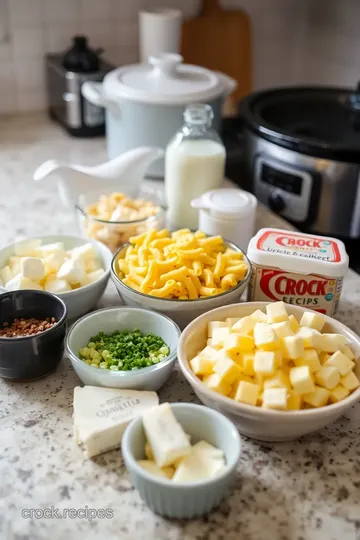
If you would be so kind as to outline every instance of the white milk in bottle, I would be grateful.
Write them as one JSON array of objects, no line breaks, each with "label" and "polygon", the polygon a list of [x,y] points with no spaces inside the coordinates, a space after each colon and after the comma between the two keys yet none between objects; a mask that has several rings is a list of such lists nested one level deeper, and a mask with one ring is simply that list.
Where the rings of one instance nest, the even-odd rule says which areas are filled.
[{"label": "white milk in bottle", "polygon": [[198,225],[198,210],[191,207],[191,201],[206,192],[219,188],[224,178],[225,158],[225,149],[218,135],[211,127],[213,113],[210,105],[196,104],[187,107],[184,114],[185,124],[169,143],[166,150],[165,165],[165,190],[168,209],[168,219],[170,227],[196,229]]}]

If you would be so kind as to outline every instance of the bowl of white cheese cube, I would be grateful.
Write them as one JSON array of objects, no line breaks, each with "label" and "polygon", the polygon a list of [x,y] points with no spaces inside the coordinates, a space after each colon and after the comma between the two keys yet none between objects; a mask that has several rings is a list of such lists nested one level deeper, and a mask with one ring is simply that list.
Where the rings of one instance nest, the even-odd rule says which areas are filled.
[{"label": "bowl of white cheese cube", "polygon": [[215,309],[199,317],[187,326],[181,336],[178,347],[178,358],[181,370],[199,398],[205,405],[215,408],[233,420],[242,434],[256,439],[268,441],[280,441],[293,439],[322,428],[334,421],[360,399],[360,337],[340,322],[330,317],[302,307],[282,303],[249,302]]},{"label": "bowl of white cheese cube", "polygon": [[0,251],[0,285],[3,291],[24,290],[24,289],[43,290],[57,295],[64,301],[68,312],[68,319],[76,319],[94,308],[104,292],[109,279],[112,256],[111,251],[103,244],[94,240],[85,240],[81,237],[60,235],[49,235],[24,240],[9,245]]},{"label": "bowl of white cheese cube", "polygon": [[157,407],[154,407],[135,420],[126,428],[122,441],[122,454],[132,481],[140,496],[155,513],[171,518],[188,519],[206,514],[219,505],[227,494],[236,477],[236,468],[241,452],[241,440],[235,427],[225,416],[214,410],[191,403],[164,403]]}]

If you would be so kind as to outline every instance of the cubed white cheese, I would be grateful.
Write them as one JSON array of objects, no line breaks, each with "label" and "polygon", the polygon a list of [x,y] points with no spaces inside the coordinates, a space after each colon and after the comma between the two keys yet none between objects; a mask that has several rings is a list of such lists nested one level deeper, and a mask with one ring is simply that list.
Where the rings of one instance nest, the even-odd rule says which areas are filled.
[{"label": "cubed white cheese", "polygon": [[331,366],[327,366],[323,365],[319,371],[315,373],[315,380],[318,385],[322,386],[327,389],[330,390],[334,388],[339,384],[340,380],[340,374],[339,370],[335,367]]},{"label": "cubed white cheese", "polygon": [[168,402],[163,404],[147,412],[143,416],[143,424],[146,436],[154,454],[154,459],[157,466],[162,467],[168,466],[173,464],[175,460],[184,456],[190,451],[190,444],[182,427],[176,418]]},{"label": "cubed white cheese", "polygon": [[287,388],[266,388],[263,393],[263,399],[262,408],[286,410],[287,406]]},{"label": "cubed white cheese", "polygon": [[65,257],[64,253],[59,251],[60,252],[55,252],[47,256],[44,260],[45,275],[58,272],[60,268],[64,261]]},{"label": "cubed white cheese", "polygon": [[323,317],[319,314],[314,312],[304,312],[300,321],[300,326],[309,327],[321,332],[325,323],[325,321]]},{"label": "cubed white cheese", "polygon": [[278,343],[278,339],[273,329],[269,324],[260,322],[255,324],[254,330],[254,334],[255,346],[261,349],[266,350],[273,350],[277,347]]},{"label": "cubed white cheese", "polygon": [[259,374],[269,376],[275,373],[276,369],[276,359],[274,351],[261,351],[257,350],[255,353],[254,362],[254,371]]},{"label": "cubed white cheese", "polygon": [[284,357],[290,359],[294,360],[294,359],[302,357],[304,353],[304,347],[302,338],[296,335],[294,336],[289,336],[282,339],[282,345],[283,353]]},{"label": "cubed white cheese", "polygon": [[298,367],[294,367],[289,370],[290,381],[294,390],[298,394],[306,394],[315,391],[315,385],[310,371],[309,366],[300,366]]},{"label": "cubed white cheese", "polygon": [[213,334],[213,330],[216,328],[222,328],[227,327],[229,326],[225,323],[227,322],[219,321],[210,321],[208,324],[207,330],[208,332],[208,338],[212,338]]},{"label": "cubed white cheese", "polygon": [[21,274],[26,278],[38,282],[42,280],[45,274],[44,271],[44,265],[41,259],[36,257],[21,257],[20,270]]},{"label": "cubed white cheese", "polygon": [[339,371],[341,376],[346,375],[349,371],[353,369],[356,364],[351,360],[344,354],[340,351],[337,351],[328,358],[324,364],[324,366],[331,366],[336,367]]},{"label": "cubed white cheese", "polygon": [[231,328],[231,332],[234,332],[247,335],[248,334],[250,334],[253,330],[256,323],[256,322],[251,316],[247,316],[238,320]]},{"label": "cubed white cheese", "polygon": [[103,268],[96,270],[87,274],[86,273],[83,281],[82,281],[81,285],[88,285],[97,281],[104,276],[105,272]]},{"label": "cubed white cheese", "polygon": [[2,283],[5,284],[7,283],[14,277],[10,268],[7,264],[6,266],[1,269],[0,272],[0,276],[2,280]]},{"label": "cubed white cheese", "polygon": [[289,321],[284,321],[282,322],[274,323],[271,325],[276,334],[278,338],[282,338],[295,335],[294,334],[294,332]]},{"label": "cubed white cheese", "polygon": [[22,257],[15,256],[11,256],[8,260],[8,264],[11,270],[12,276],[14,276],[21,272],[21,263]]},{"label": "cubed white cheese", "polygon": [[87,273],[93,272],[97,270],[102,269],[102,264],[100,258],[96,257],[98,258],[86,261],[85,262],[85,269]]},{"label": "cubed white cheese", "polygon": [[311,393],[305,394],[302,397],[304,402],[313,406],[314,407],[321,407],[327,405],[328,401],[330,397],[330,393],[327,389],[320,386],[315,386],[315,390]]},{"label": "cubed white cheese", "polygon": [[249,382],[242,380],[239,381],[234,398],[236,401],[255,406],[259,397],[261,389],[260,385]]},{"label": "cubed white cheese", "polygon": [[57,242],[48,244],[44,245],[41,245],[38,249],[38,251],[42,258],[46,258],[52,255],[56,254],[60,254],[64,257],[65,257],[65,253],[64,244],[61,242]]},{"label": "cubed white cheese", "polygon": [[41,286],[37,283],[25,277],[20,274],[18,274],[8,282],[5,284],[5,288],[9,291],[18,290],[30,289],[35,290],[43,290],[43,287]]},{"label": "cubed white cheese", "polygon": [[69,259],[64,262],[60,268],[57,275],[58,279],[63,279],[67,281],[72,285],[79,284],[83,282],[85,277],[85,271],[83,263],[79,260]]},{"label": "cubed white cheese", "polygon": [[50,275],[46,280],[44,285],[44,289],[45,291],[50,292],[54,294],[60,294],[72,290],[70,285],[68,281],[61,279],[57,278],[56,276]]},{"label": "cubed white cheese", "polygon": [[334,334],[326,333],[321,335],[321,342],[319,346],[322,350],[326,352],[333,353],[337,351],[342,349],[346,344],[346,339],[344,335],[338,334]]},{"label": "cubed white cheese", "polygon": [[301,326],[298,330],[295,335],[301,338],[303,342],[305,348],[321,348],[322,342],[322,337],[320,333],[316,329]]},{"label": "cubed white cheese", "polygon": [[37,256],[39,247],[40,247],[41,243],[41,241],[37,239],[32,239],[34,240],[26,240],[15,244],[14,249],[15,256],[16,255],[21,257],[26,256]]},{"label": "cubed white cheese", "polygon": [[270,323],[275,323],[285,321],[289,320],[288,319],[288,315],[285,303],[281,301],[277,302],[273,303],[267,304],[266,308],[267,316],[267,322]]},{"label": "cubed white cheese", "polygon": [[71,257],[75,260],[80,261],[85,265],[86,262],[99,258],[98,257],[97,253],[94,247],[91,243],[87,243],[75,248],[70,251],[71,255]]},{"label": "cubed white cheese", "polygon": [[157,406],[159,402],[157,394],[153,392],[85,386],[74,388],[74,424],[77,435],[77,442],[83,446],[89,458],[116,448],[120,447],[123,433],[129,422],[135,418],[141,416],[145,412]]}]

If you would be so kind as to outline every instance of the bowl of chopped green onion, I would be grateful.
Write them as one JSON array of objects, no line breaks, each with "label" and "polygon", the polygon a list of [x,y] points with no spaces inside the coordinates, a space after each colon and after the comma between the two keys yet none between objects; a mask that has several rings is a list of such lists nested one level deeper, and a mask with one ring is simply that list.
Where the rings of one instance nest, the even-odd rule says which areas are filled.
[{"label": "bowl of chopped green onion", "polygon": [[124,306],[102,309],[86,315],[73,324],[68,333],[66,347],[67,354],[75,371],[81,380],[86,385],[157,391],[165,382],[170,375],[176,359],[177,344],[180,336],[180,331],[177,325],[169,318],[159,313],[148,310]]}]

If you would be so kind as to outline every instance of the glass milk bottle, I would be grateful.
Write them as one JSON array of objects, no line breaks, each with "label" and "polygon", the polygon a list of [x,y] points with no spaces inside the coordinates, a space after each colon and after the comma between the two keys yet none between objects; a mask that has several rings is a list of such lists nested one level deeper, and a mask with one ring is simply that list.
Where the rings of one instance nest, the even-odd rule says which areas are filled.
[{"label": "glass milk bottle", "polygon": [[191,201],[199,197],[204,193],[219,188],[224,178],[225,160],[225,149],[218,134],[211,128],[213,116],[212,108],[205,104],[195,104],[187,106],[184,115],[185,122],[181,130],[176,133],[167,146],[165,158],[165,191],[168,210],[168,223],[170,227],[196,229],[198,225],[198,210],[191,207]]}]

